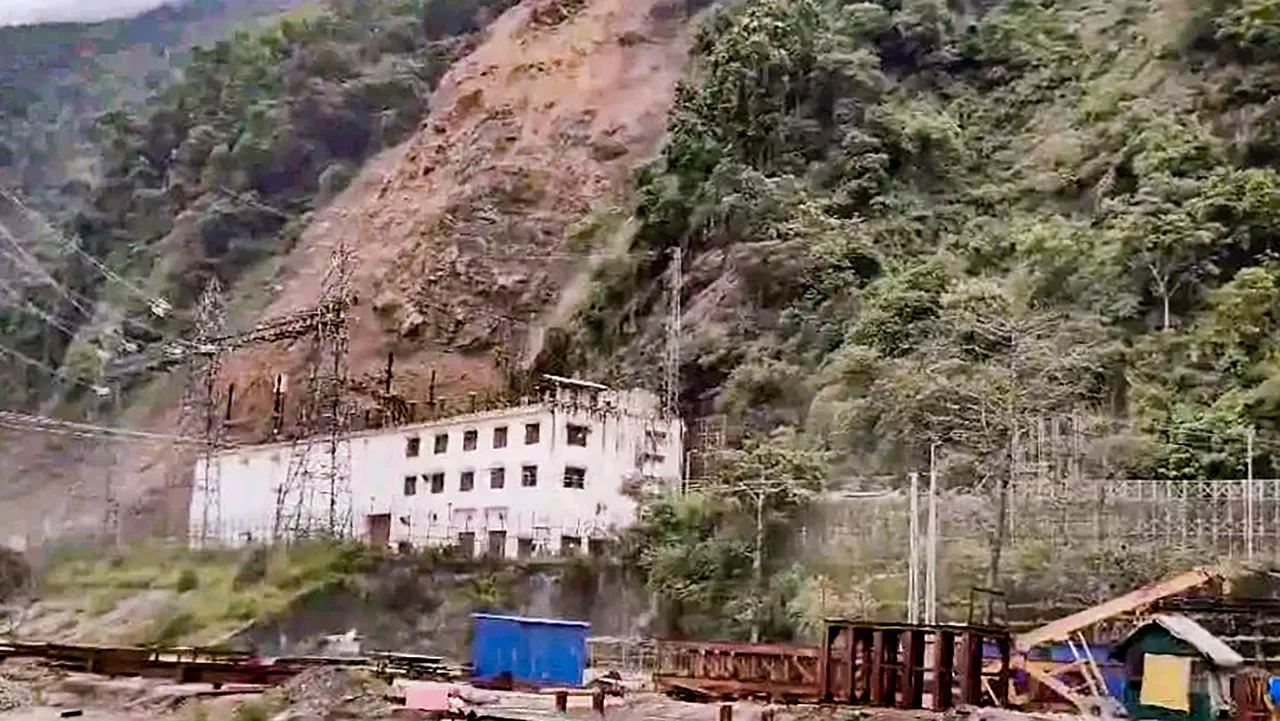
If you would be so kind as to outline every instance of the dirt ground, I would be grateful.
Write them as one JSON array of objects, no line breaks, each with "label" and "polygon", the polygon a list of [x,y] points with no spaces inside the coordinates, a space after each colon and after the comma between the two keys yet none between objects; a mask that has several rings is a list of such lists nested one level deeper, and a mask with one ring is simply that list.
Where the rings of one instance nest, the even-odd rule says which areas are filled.
[{"label": "dirt ground", "polygon": [[[426,717],[388,700],[395,690],[366,672],[321,667],[307,672],[274,689],[224,687],[217,695],[209,684],[174,684],[158,679],[127,678],[111,679],[88,674],[63,672],[35,662],[10,660],[0,663],[0,721],[61,721],[69,711],[82,721],[300,721],[350,719],[422,719]],[[721,703],[683,703],[655,693],[641,692],[607,699],[605,717],[609,721],[718,721]],[[587,695],[571,695],[566,716],[554,714],[554,700],[550,694],[475,692],[464,695],[477,702],[473,707],[479,715],[530,719],[592,719],[591,700]],[[775,707],[775,719],[782,721],[932,721],[940,717],[932,713],[802,706]],[[735,702],[733,718],[738,721],[757,721],[768,706],[752,702]]]}]

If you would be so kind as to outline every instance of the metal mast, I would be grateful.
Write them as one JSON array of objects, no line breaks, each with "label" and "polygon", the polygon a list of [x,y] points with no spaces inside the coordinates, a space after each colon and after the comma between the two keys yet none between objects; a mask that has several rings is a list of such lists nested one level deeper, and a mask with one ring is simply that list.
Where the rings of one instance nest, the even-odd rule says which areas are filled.
[{"label": "metal mast", "polygon": [[[195,315],[195,333],[191,343],[169,349],[174,356],[184,358],[184,388],[178,423],[178,436],[203,437],[208,444],[215,434],[221,435],[221,426],[213,423],[217,410],[216,380],[221,364],[221,356],[225,349],[220,340],[226,329],[226,307],[220,283],[214,278],[210,278],[198,302]],[[193,457],[189,449],[181,450],[181,462],[175,464],[166,482],[166,503],[172,507],[176,500],[189,498],[191,489],[197,485],[202,493],[201,522],[197,537],[202,546],[207,542],[212,523],[220,523],[221,493],[217,471],[210,469],[214,448],[206,447]],[[199,481],[193,478],[192,465],[202,460],[204,464]],[[169,535],[176,535],[179,529],[171,526]]]},{"label": "metal mast", "polygon": [[201,350],[207,354],[201,379],[202,386],[199,397],[204,444],[201,454],[199,485],[202,497],[200,547],[208,545],[211,530],[215,537],[221,530],[222,522],[221,466],[216,455],[223,442],[225,429],[220,417],[216,382],[221,368],[223,345],[211,340],[220,337],[225,331],[227,319],[227,308],[221,285],[216,277],[210,277],[198,302],[196,315],[197,329],[196,341]]},{"label": "metal mast", "polygon": [[[350,288],[351,254],[344,240],[335,250],[321,288],[320,298],[314,316],[312,366],[300,412],[299,425],[291,448],[285,482],[278,490],[274,534],[278,539],[284,532],[296,539],[316,529],[317,498],[322,496],[326,502],[322,531],[333,538],[351,534],[350,451],[348,441],[350,410],[344,397],[348,382],[347,358],[349,347],[348,310],[352,302]],[[323,449],[322,461],[314,457],[317,444]]]},{"label": "metal mast", "polygon": [[666,352],[664,371],[664,411],[672,417],[680,416],[680,347],[682,314],[681,301],[683,280],[682,275],[682,248],[678,245],[672,251],[667,327]]}]

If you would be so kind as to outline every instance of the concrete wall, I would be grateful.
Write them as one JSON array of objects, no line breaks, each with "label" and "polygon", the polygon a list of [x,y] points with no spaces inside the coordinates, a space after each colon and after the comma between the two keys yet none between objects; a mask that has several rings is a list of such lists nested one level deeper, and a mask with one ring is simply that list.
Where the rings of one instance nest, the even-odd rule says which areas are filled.
[{"label": "concrete wall", "polygon": [[[559,396],[536,404],[454,417],[430,423],[352,434],[337,456],[350,462],[350,497],[339,494],[338,518],[350,521],[351,532],[367,541],[378,516],[389,517],[389,545],[407,542],[416,547],[457,543],[461,534],[472,534],[475,553],[500,552],[507,556],[560,553],[563,537],[577,538],[585,551],[591,538],[605,538],[634,520],[635,503],[621,492],[626,481],[646,476],[674,483],[680,478],[681,429],[678,421],[660,418],[652,394],[607,392],[588,396]],[[191,541],[235,544],[272,537],[278,507],[283,509],[281,528],[318,532],[329,527],[329,448],[323,439],[313,442],[304,457],[302,444],[276,444],[238,449],[217,455],[213,469],[221,487],[221,504],[205,504],[205,464],[196,464],[191,516]],[[295,456],[311,466],[310,488],[289,488],[283,505],[276,502]],[[566,468],[585,471],[581,488],[566,486]],[[504,532],[502,548],[489,548],[490,532]],[[495,433],[506,428],[506,446],[495,448]],[[586,429],[585,439],[570,440],[572,426]],[[536,442],[526,442],[526,427],[538,427]],[[534,486],[525,485],[524,469],[535,470]],[[494,470],[502,469],[502,488],[494,488]],[[472,473],[473,488],[463,491],[463,477]],[[475,448],[465,448],[468,433],[474,433]],[[437,453],[436,437],[448,438]],[[413,454],[409,443],[417,438],[417,453]],[[443,473],[443,485],[432,482]],[[208,532],[203,532],[207,508]]]}]

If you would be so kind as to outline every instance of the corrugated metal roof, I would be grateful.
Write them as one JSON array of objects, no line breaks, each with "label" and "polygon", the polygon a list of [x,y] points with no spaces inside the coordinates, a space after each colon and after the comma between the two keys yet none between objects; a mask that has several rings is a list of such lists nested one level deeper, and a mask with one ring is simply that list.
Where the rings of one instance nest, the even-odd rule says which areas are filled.
[{"label": "corrugated metal roof", "polygon": [[589,628],[591,623],[571,620],[548,618],[526,617],[520,616],[499,614],[479,613],[471,613],[472,618],[479,618],[511,621],[526,624],[539,624],[563,626],[585,627]]},{"label": "corrugated metal roof", "polygon": [[1189,644],[1219,667],[1232,668],[1244,664],[1244,658],[1225,643],[1193,620],[1185,616],[1172,614],[1160,614],[1153,616],[1132,631],[1113,648],[1112,656],[1120,655],[1133,639],[1144,629],[1153,623],[1159,625],[1174,636]]}]

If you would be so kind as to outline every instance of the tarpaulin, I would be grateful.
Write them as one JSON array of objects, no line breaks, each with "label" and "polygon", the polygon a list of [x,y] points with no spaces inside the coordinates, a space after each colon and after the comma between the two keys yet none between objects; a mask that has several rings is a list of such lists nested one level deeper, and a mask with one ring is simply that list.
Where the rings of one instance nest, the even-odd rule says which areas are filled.
[{"label": "tarpaulin", "polygon": [[1141,704],[1190,713],[1190,701],[1191,657],[1155,654],[1145,654],[1141,691],[1139,700]]}]

